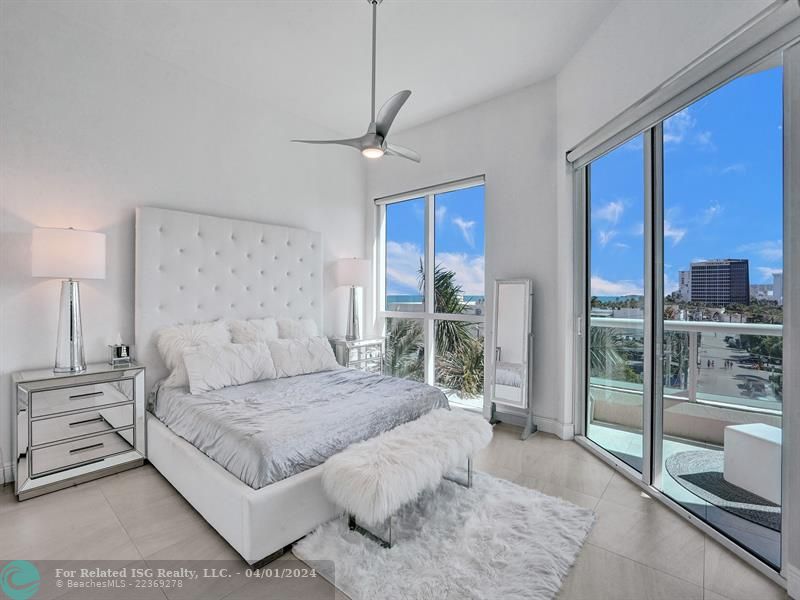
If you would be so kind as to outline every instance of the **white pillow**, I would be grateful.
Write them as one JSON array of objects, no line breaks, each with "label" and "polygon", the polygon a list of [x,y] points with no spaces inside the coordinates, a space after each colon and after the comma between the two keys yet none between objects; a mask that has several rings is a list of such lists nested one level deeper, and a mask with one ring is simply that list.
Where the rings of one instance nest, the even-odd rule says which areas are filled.
[{"label": "white pillow", "polygon": [[230,343],[219,345],[186,347],[183,354],[191,395],[266,379],[275,379],[276,372],[269,348],[265,343],[241,344]]},{"label": "white pillow", "polygon": [[266,342],[269,347],[278,377],[287,377],[335,369],[339,367],[329,341],[324,337],[310,337],[303,339],[282,339]]},{"label": "white pillow", "polygon": [[279,338],[279,333],[277,321],[273,318],[262,318],[264,319],[238,320],[231,320],[227,322],[231,333],[231,342],[238,344],[264,343],[270,340]]},{"label": "white pillow", "polygon": [[279,319],[277,322],[278,326],[279,336],[282,339],[305,339],[320,336],[316,322],[312,319]]},{"label": "white pillow", "polygon": [[183,350],[188,347],[225,344],[230,342],[230,334],[226,324],[223,320],[218,321],[175,326],[161,329],[157,333],[157,347],[166,366],[171,372],[162,385],[169,387],[184,387],[188,385],[188,380],[183,358]]}]

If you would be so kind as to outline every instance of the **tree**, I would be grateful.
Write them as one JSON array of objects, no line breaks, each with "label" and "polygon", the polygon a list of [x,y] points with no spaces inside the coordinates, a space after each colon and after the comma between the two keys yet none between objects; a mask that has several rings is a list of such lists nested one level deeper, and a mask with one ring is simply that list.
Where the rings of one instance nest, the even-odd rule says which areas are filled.
[{"label": "tree", "polygon": [[386,370],[393,376],[420,381],[424,381],[424,334],[420,321],[413,319],[405,319],[389,318],[387,322],[387,337],[384,361]]},{"label": "tree", "polygon": [[[436,384],[465,396],[477,396],[483,394],[484,368],[484,339],[482,335],[473,335],[472,330],[477,326],[471,323],[441,319],[437,321],[435,329],[436,359]],[[424,334],[420,320],[413,319],[387,319],[386,369],[392,375],[420,381],[424,381]],[[469,305],[463,300],[462,289],[455,280],[455,273],[446,269],[441,265],[435,265],[433,276],[434,312],[449,314],[463,314]],[[418,286],[421,292],[425,287],[425,273],[421,262],[418,273]]]}]

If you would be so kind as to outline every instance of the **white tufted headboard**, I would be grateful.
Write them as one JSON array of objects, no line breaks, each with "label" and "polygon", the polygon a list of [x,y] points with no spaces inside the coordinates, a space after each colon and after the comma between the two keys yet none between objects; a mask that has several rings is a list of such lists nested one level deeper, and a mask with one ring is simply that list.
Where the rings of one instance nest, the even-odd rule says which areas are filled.
[{"label": "white tufted headboard", "polygon": [[155,344],[154,333],[164,326],[214,320],[221,318],[256,318],[269,316],[314,319],[322,332],[323,259],[320,233],[287,227],[141,206],[136,212],[135,338],[134,357],[147,367],[147,390],[167,374]]}]

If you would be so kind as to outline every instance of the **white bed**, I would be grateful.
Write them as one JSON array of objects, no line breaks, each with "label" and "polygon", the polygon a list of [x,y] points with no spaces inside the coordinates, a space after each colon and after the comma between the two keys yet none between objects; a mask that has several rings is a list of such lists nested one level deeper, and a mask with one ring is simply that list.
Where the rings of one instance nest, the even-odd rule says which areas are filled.
[{"label": "white bed", "polygon": [[[147,366],[146,390],[167,375],[155,345],[154,333],[163,326],[225,318],[250,318],[267,316],[314,319],[322,329],[323,307],[321,234],[293,228],[152,208],[138,208],[136,216],[136,280],[135,349],[137,361]],[[254,564],[274,554],[339,513],[321,490],[321,466],[313,468],[255,491],[148,414],[147,427],[147,458],[248,563]]]}]

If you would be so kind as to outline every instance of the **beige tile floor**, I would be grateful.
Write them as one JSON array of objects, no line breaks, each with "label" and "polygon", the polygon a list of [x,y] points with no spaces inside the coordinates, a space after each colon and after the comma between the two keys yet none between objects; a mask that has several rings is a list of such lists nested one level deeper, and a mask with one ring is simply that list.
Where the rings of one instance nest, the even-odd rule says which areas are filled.
[{"label": "beige tile floor", "polygon": [[[559,596],[560,600],[768,600],[786,598],[783,590],[659,503],[643,495],[639,489],[578,445],[540,432],[525,442],[519,441],[517,428],[497,426],[492,444],[475,460],[476,468],[596,510],[598,519]],[[166,559],[240,560],[234,552],[151,466],[144,467],[20,503],[16,502],[11,485],[0,490],[0,559],[110,559],[136,562]],[[320,579],[261,582],[234,590],[218,590],[217,598],[323,599],[346,598]],[[151,597],[178,600],[181,594],[158,591]],[[279,560],[293,560],[291,554]]]}]

